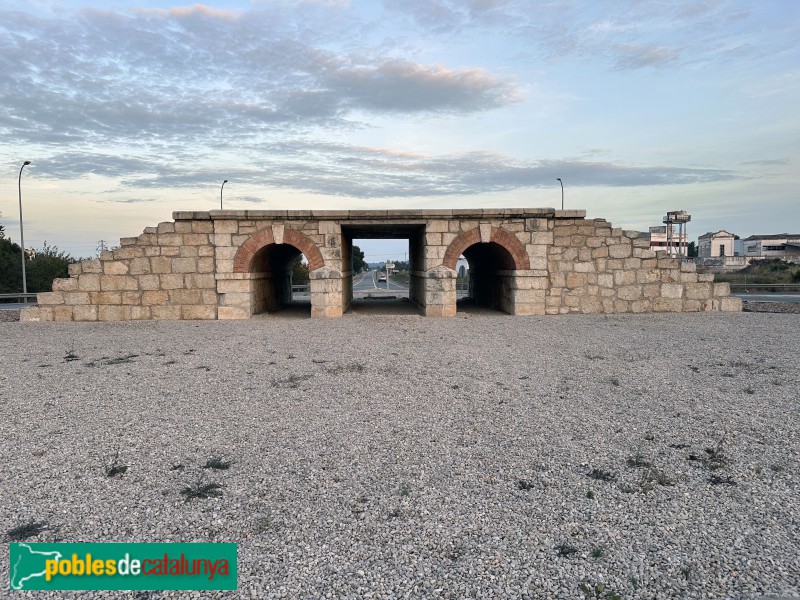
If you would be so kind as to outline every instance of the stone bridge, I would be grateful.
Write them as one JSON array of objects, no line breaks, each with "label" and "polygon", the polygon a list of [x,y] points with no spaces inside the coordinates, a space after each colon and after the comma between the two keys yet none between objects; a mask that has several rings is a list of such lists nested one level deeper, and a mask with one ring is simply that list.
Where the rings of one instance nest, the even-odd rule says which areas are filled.
[{"label": "stone bridge", "polygon": [[477,302],[514,315],[741,310],[741,300],[730,296],[729,284],[713,282],[713,275],[697,274],[694,263],[684,263],[649,248],[649,241],[636,232],[617,229],[603,219],[586,219],[584,210],[518,209],[307,211],[220,210],[173,213],[173,221],[146,228],[138,237],[122,238],[120,248],[101,253],[100,258],[70,265],[70,278],[54,280],[52,292],[38,294],[38,306],[22,310],[22,321],[113,321],[147,319],[246,319],[256,314],[275,311],[291,300],[291,262],[302,252],[310,267],[311,317],[338,317],[347,311],[352,299],[351,252],[354,238],[408,238],[411,274],[409,298],[425,316],[456,316],[456,262],[463,255],[470,265],[472,298]]}]

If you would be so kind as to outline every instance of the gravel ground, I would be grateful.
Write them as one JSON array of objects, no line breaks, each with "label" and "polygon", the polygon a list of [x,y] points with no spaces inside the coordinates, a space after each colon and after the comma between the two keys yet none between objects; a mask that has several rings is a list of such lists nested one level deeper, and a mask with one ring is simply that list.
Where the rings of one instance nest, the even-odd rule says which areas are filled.
[{"label": "gravel ground", "polygon": [[[3,323],[0,369],[0,540],[11,527],[34,520],[48,527],[29,541],[225,541],[239,544],[239,595],[244,597],[461,598],[583,598],[580,585],[601,583],[624,598],[733,598],[788,597],[800,594],[800,426],[797,357],[800,353],[800,322],[795,315],[758,313],[518,317],[476,313],[453,319],[358,315],[327,321],[275,318],[239,322]],[[180,491],[200,478],[225,485],[221,498],[185,500]],[[108,478],[103,470],[118,452],[127,473]],[[213,456],[233,461],[227,471],[201,468]],[[8,545],[0,552],[0,581],[8,581]],[[152,592],[117,596],[156,598],[189,594]],[[20,592],[13,597],[44,597],[42,593]]]}]

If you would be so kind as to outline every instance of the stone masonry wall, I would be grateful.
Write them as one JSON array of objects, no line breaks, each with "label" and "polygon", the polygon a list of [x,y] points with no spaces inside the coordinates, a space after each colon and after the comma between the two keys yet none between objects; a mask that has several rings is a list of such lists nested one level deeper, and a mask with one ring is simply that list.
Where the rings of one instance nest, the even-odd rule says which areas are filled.
[{"label": "stone masonry wall", "polygon": [[713,275],[698,274],[694,263],[684,263],[661,252],[649,249],[649,240],[640,236],[639,232],[614,228],[604,219],[554,219],[552,223],[553,242],[548,251],[549,287],[546,299],[546,314],[581,313],[638,313],[649,312],[736,311],[741,310],[741,300],[731,296],[728,283],[713,283]]},{"label": "stone masonry wall", "polygon": [[741,310],[741,300],[731,297],[728,284],[713,282],[713,275],[697,274],[694,263],[684,263],[649,248],[649,242],[638,233],[614,228],[604,219],[585,219],[585,211],[555,211],[551,209],[472,209],[413,211],[222,211],[173,213],[175,220],[146,228],[139,237],[121,239],[121,247],[92,260],[70,266],[70,278],[54,280],[53,292],[38,294],[38,306],[22,310],[22,321],[109,321],[147,319],[246,319],[257,313],[274,309],[290,285],[285,273],[270,271],[264,253],[284,243],[302,252],[309,262],[312,317],[340,317],[352,301],[349,239],[342,229],[345,224],[363,232],[390,230],[397,225],[413,226],[422,232],[411,239],[409,259],[412,265],[410,298],[426,316],[454,316],[456,312],[456,264],[462,253],[479,258],[482,263],[475,276],[485,277],[494,306],[512,314],[619,313]]},{"label": "stone masonry wall", "polygon": [[54,280],[52,292],[38,294],[38,306],[23,310],[22,321],[115,321],[149,319],[216,319],[218,302],[214,272],[214,248],[210,240],[213,230],[212,220],[206,219],[162,223],[155,227],[147,227],[139,237],[121,239],[121,248],[101,253],[100,258],[70,265],[70,278]]}]

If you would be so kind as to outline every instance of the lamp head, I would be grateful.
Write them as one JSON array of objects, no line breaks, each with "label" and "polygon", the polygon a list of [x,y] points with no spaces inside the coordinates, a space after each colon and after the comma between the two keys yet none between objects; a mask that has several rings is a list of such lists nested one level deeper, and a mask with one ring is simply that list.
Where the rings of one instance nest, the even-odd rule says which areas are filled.
[{"label": "lamp head", "polygon": [[229,181],[227,179],[223,181],[223,184],[227,183]]},{"label": "lamp head", "polygon": [[25,166],[31,164],[31,161],[30,160],[26,160],[25,162],[24,160],[23,166]]},{"label": "lamp head", "polygon": [[561,182],[563,180],[561,178],[557,178],[555,179]]}]

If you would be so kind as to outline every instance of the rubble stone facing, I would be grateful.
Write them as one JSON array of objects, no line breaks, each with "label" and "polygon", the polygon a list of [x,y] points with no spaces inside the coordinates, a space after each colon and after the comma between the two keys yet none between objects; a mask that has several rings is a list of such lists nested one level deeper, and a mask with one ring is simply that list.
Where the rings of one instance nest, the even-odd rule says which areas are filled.
[{"label": "rubble stone facing", "polygon": [[[121,246],[92,260],[70,265],[68,279],[55,279],[51,292],[38,294],[38,306],[21,310],[21,321],[113,321],[151,319],[245,319],[257,313],[274,310],[288,283],[259,268],[258,252],[272,244],[288,244],[303,252],[309,261],[312,317],[337,317],[347,310],[351,299],[350,242],[346,227],[390,227],[396,224],[417,226],[420,233],[410,238],[412,268],[410,298],[426,316],[454,316],[456,312],[456,264],[460,255],[478,243],[501,248],[502,261],[491,274],[491,294],[498,308],[512,314],[621,313],[717,311],[741,311],[741,300],[731,296],[728,284],[713,282],[713,275],[697,274],[693,263],[684,263],[652,250],[638,232],[614,228],[604,219],[586,220],[584,211],[558,211],[551,209],[468,209],[412,211],[222,211],[173,213],[174,221],[146,228],[140,236],[121,239]],[[472,277],[477,281],[485,275],[477,268]]]}]

